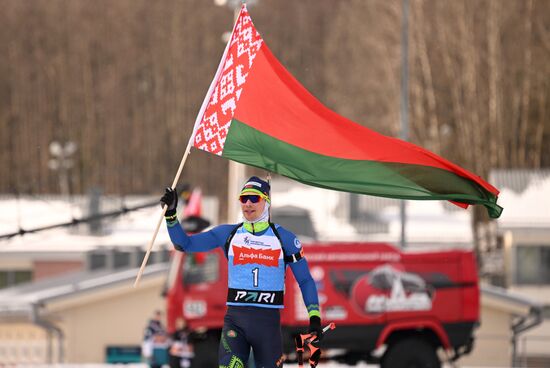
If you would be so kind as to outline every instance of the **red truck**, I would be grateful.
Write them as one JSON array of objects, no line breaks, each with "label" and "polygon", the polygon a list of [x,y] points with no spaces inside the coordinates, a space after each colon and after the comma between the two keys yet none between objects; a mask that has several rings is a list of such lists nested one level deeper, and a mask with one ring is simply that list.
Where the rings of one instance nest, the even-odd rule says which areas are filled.
[{"label": "red truck", "polygon": [[[387,243],[331,243],[327,244],[304,244],[305,255],[318,289],[323,323],[335,322],[338,327],[324,337],[321,346],[333,359],[350,364],[363,360],[372,363],[380,363],[382,367],[441,367],[438,349],[454,360],[471,351],[473,344],[473,332],[479,322],[479,290],[476,264],[473,252],[466,250],[416,252],[403,252]],[[173,331],[177,318],[184,318],[192,329],[203,329],[211,341],[208,350],[218,343],[224,316],[227,285],[227,262],[221,250],[198,254],[175,253],[166,291],[168,329]],[[299,288],[288,269],[284,307],[282,314],[283,336],[286,353],[292,358],[294,349],[294,335],[306,331],[308,319]]]}]

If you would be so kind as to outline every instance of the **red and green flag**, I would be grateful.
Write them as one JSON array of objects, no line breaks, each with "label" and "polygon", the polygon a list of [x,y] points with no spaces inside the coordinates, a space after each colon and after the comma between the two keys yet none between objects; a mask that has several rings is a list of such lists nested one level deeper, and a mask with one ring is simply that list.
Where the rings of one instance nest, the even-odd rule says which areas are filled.
[{"label": "red and green flag", "polygon": [[383,197],[424,200],[448,200],[464,208],[471,204],[480,204],[486,207],[490,216],[497,219],[503,210],[496,202],[499,191],[476,175],[416,145],[372,131],[337,114],[326,107],[305,89],[282,65],[273,55],[255,28],[246,9],[243,5],[215,76],[196,121],[192,141],[193,146],[231,160],[271,171],[312,186]]}]

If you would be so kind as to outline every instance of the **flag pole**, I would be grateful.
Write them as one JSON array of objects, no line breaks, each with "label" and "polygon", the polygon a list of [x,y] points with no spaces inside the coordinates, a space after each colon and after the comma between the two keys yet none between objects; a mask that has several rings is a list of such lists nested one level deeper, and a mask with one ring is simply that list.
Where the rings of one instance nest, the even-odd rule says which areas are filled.
[{"label": "flag pole", "polygon": [[[158,221],[153,235],[147,247],[147,251],[144,257],[140,268],[135,280],[133,287],[136,288],[138,285],[141,277],[146,265],[159,230],[168,207],[163,205],[162,211]],[[181,161],[177,172],[171,187],[173,189],[175,189],[180,176],[190,151],[192,144],[192,140],[190,139],[187,146],[186,150]]]}]

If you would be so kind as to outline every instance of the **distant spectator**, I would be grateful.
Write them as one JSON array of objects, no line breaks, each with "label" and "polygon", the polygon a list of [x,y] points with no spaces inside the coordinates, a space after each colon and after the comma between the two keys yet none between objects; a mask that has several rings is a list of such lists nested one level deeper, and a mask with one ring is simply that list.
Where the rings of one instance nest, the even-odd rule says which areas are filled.
[{"label": "distant spectator", "polygon": [[143,342],[142,345],[142,354],[148,361],[151,368],[159,368],[168,361],[167,353],[168,345],[168,340],[165,329],[161,320],[162,316],[162,312],[158,309],[149,321],[145,329]]},{"label": "distant spectator", "polygon": [[176,322],[176,331],[172,335],[172,342],[170,350],[170,368],[187,368],[191,367],[191,361],[194,355],[193,347],[191,341],[191,333],[184,319],[178,319]]},{"label": "distant spectator", "polygon": [[156,310],[153,316],[149,321],[145,330],[144,339],[145,340],[150,340],[152,339],[154,335],[161,334],[165,334],[165,329],[161,319],[162,317],[162,313],[160,310]]}]

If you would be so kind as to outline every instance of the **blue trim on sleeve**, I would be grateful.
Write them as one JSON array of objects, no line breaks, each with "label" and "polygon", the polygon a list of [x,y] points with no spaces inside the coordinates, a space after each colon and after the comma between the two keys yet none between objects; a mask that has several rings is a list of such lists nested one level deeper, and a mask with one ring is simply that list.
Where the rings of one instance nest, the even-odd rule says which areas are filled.
[{"label": "blue trim on sleeve", "polygon": [[[289,265],[300,288],[305,305],[310,313],[314,310],[319,310],[319,303],[317,290],[315,282],[311,276],[308,264],[305,258],[303,258],[298,261],[290,264]],[[282,245],[285,255],[293,255],[301,251],[301,245],[295,234],[288,230],[276,224],[282,243]]]},{"label": "blue trim on sleeve", "polygon": [[227,238],[232,230],[236,225],[220,225],[208,231],[192,235],[187,235],[180,224],[172,226],[168,226],[168,232],[171,240],[177,250],[189,252],[203,252],[211,250],[217,247],[223,247]]},{"label": "blue trim on sleeve", "polygon": [[290,264],[290,267],[299,286],[301,291],[304,302],[309,312],[311,312],[310,308],[313,306],[317,306],[317,308],[313,307],[313,309],[319,309],[319,303],[317,290],[315,282],[311,276],[308,265],[307,261],[305,259],[301,259],[301,260],[295,263]]}]

